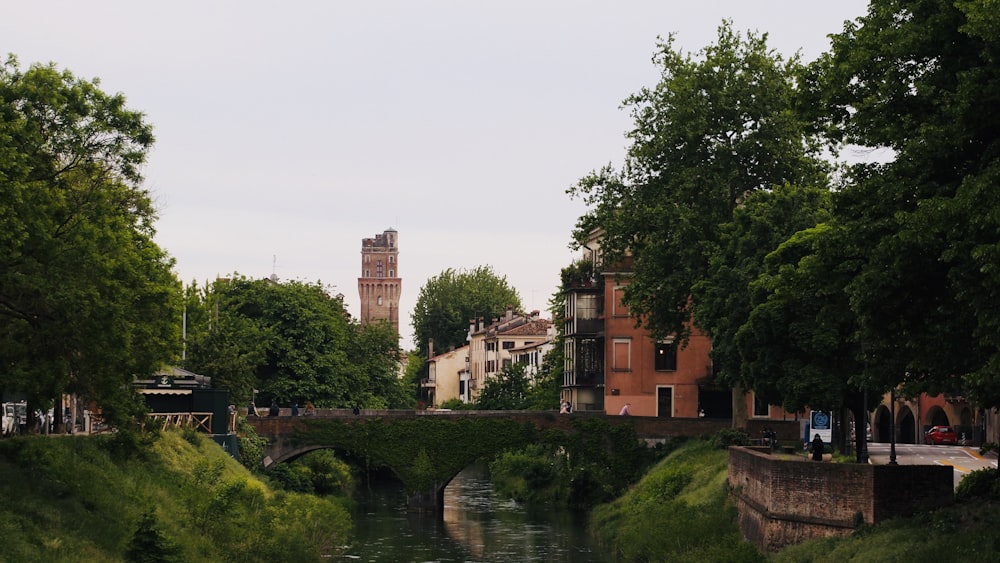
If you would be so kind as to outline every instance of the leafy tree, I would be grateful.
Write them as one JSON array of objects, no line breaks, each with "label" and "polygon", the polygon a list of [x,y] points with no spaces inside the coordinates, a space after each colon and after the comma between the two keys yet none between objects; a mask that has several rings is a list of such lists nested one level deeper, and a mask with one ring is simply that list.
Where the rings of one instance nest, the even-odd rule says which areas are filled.
[{"label": "leafy tree", "polygon": [[516,290],[510,287],[505,277],[500,277],[488,266],[481,266],[471,270],[457,271],[449,268],[428,280],[421,289],[413,312],[411,321],[418,350],[427,350],[429,341],[433,339],[435,351],[448,351],[465,345],[471,319],[482,317],[488,320],[499,316],[510,306],[517,310],[521,310],[521,300]]},{"label": "leafy tree", "polygon": [[1000,29],[996,24],[996,2],[872,0],[867,15],[845,25],[843,32],[832,37],[832,50],[813,65],[812,74],[819,107],[831,109],[821,122],[835,141],[888,149],[889,162],[856,164],[850,171],[849,184],[835,198],[837,223],[850,237],[844,244],[865,251],[857,275],[845,287],[859,324],[853,340],[865,345],[866,381],[883,389],[905,382],[913,391],[940,392],[967,386],[982,406],[1000,406],[1000,387],[996,383],[1000,365],[1000,316],[997,307],[1000,256],[997,182],[1000,177],[1000,115],[987,109],[1000,103]]},{"label": "leafy tree", "polygon": [[136,375],[147,375],[176,358],[180,343],[180,284],[171,270],[174,261],[153,242],[155,213],[149,193],[141,187],[140,169],[153,142],[152,131],[141,113],[127,109],[122,94],[109,95],[99,89],[99,82],[77,79],[70,71],[58,71],[54,64],[33,66],[23,72],[12,55],[0,67],[0,364],[0,389],[25,393],[29,401],[44,408],[62,393],[75,393],[101,406],[106,421],[120,427],[142,411],[141,402],[128,386]]},{"label": "leafy tree", "polygon": [[627,256],[632,261],[630,282],[623,295],[631,311],[656,336],[687,335],[692,319],[715,326],[692,309],[700,304],[695,285],[707,277],[710,260],[717,251],[721,234],[719,226],[732,221],[733,213],[752,193],[782,185],[825,185],[825,166],[815,157],[817,145],[807,130],[808,123],[795,111],[798,73],[802,70],[796,56],[787,61],[767,46],[766,35],[734,33],[729,21],[721,23],[716,43],[701,50],[697,58],[675,49],[672,36],[659,44],[654,60],[661,68],[661,81],[653,88],[645,88],[625,100],[635,122],[623,171],[607,167],[582,179],[569,193],[582,198],[593,209],[578,221],[573,239],[582,241],[598,228],[602,231],[601,247],[607,264],[621,263]]},{"label": "leafy tree", "polygon": [[[830,191],[824,188],[809,188],[784,185],[751,193],[742,205],[735,209],[731,221],[720,225],[718,248],[710,257],[706,277],[696,283],[694,293],[698,295],[699,322],[713,338],[712,357],[722,381],[748,388],[765,397],[773,404],[781,404],[795,412],[808,405],[832,405],[830,397],[824,397],[823,402],[803,402],[803,397],[783,396],[779,391],[793,389],[777,380],[787,375],[765,369],[747,371],[747,353],[755,357],[765,352],[738,344],[737,333],[749,331],[754,336],[763,334],[747,328],[752,307],[762,307],[763,303],[751,301],[756,292],[758,302],[766,300],[770,289],[775,287],[771,280],[784,272],[780,268],[796,268],[796,263],[786,264],[780,260],[790,257],[798,258],[801,252],[793,253],[787,249],[768,259],[775,265],[765,269],[765,257],[774,252],[790,237],[801,230],[809,229],[830,218]],[[807,307],[807,318],[800,321],[806,324],[816,321],[812,307]],[[765,271],[769,272],[767,281],[756,282]],[[781,298],[799,298],[797,294],[781,294]],[[775,341],[774,345],[780,349],[787,343]],[[755,292],[751,292],[754,282],[759,284]],[[769,333],[769,327],[761,327]]]},{"label": "leafy tree", "polygon": [[487,380],[476,399],[476,408],[483,410],[517,410],[526,409],[530,384],[522,364],[508,364],[496,376]]},{"label": "leafy tree", "polygon": [[155,515],[153,510],[147,510],[142,516],[138,527],[125,553],[125,560],[131,563],[165,563],[179,560],[180,551],[178,547],[166,537],[157,524]]},{"label": "leafy tree", "polygon": [[200,336],[190,346],[190,369],[218,378],[220,383],[232,385],[237,398],[249,399],[252,387],[260,390],[260,400],[266,404],[273,399],[284,405],[313,401],[317,406],[340,407],[403,407],[412,402],[411,392],[403,388],[398,377],[399,363],[398,338],[390,326],[377,324],[362,326],[351,320],[340,298],[330,296],[324,285],[296,282],[277,283],[267,279],[253,280],[237,275],[233,279],[215,282],[201,304],[210,314],[200,316],[212,326],[196,328],[193,333]]}]

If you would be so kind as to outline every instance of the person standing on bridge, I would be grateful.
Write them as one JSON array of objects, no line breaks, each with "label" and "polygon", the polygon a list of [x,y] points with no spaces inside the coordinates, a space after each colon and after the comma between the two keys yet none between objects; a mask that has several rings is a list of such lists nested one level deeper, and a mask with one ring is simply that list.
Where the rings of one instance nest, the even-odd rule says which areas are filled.
[{"label": "person standing on bridge", "polygon": [[629,416],[630,414],[630,403],[626,403],[622,408],[619,413],[620,416]]}]

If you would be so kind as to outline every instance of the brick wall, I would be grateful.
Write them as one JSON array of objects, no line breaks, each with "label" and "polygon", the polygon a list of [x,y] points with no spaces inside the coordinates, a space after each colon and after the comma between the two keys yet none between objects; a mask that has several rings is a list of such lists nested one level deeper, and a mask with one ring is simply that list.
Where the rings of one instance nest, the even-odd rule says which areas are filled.
[{"label": "brick wall", "polygon": [[739,511],[739,525],[745,539],[765,551],[775,551],[785,546],[813,538],[850,534],[859,520],[873,526],[895,516],[912,514],[916,510],[945,506],[953,500],[953,483],[952,468],[941,466],[899,466],[812,462],[808,459],[768,454],[761,449],[733,447],[729,449],[729,483]]}]

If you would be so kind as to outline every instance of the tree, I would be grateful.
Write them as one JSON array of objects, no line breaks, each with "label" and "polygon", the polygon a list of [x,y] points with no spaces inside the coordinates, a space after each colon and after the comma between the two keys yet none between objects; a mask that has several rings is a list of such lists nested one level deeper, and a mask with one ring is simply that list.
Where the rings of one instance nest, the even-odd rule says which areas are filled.
[{"label": "tree", "polygon": [[526,408],[530,384],[522,364],[508,364],[496,376],[488,379],[476,399],[476,408],[484,410],[520,410]]},{"label": "tree", "polygon": [[122,94],[109,95],[100,90],[98,81],[79,80],[69,71],[58,71],[54,65],[34,65],[22,72],[12,55],[0,67],[0,319],[0,389],[25,393],[29,401],[45,409],[62,393],[76,393],[101,406],[105,421],[120,427],[141,411],[141,402],[129,386],[135,377],[151,374],[165,363],[176,360],[180,344],[180,285],[172,271],[173,260],[153,242],[155,213],[149,193],[142,188],[140,169],[153,142],[152,130],[140,113],[127,109]]},{"label": "tree", "polygon": [[1000,387],[995,383],[1000,369],[1000,316],[997,307],[1000,255],[997,182],[1000,177],[1000,114],[983,110],[1000,103],[1000,30],[996,23],[996,2],[873,0],[867,15],[845,25],[843,32],[832,37],[832,50],[813,65],[811,82],[822,107],[831,109],[822,122],[834,141],[889,149],[889,162],[855,164],[846,187],[835,198],[837,223],[850,237],[849,246],[866,250],[857,275],[845,288],[859,324],[853,341],[865,344],[866,380],[882,390],[904,382],[913,391],[941,392],[967,387],[982,407],[1000,406]]},{"label": "tree", "polygon": [[655,88],[646,88],[626,100],[636,124],[628,136],[633,140],[621,173],[608,166],[582,179],[569,193],[581,197],[593,209],[578,221],[573,239],[583,241],[594,231],[601,230],[605,264],[621,263],[627,255],[632,261],[630,280],[623,297],[631,312],[657,337],[686,336],[692,321],[709,321],[694,313],[700,297],[692,293],[697,283],[707,277],[709,262],[719,246],[720,226],[732,221],[733,212],[754,192],[782,185],[825,185],[825,166],[815,157],[817,145],[807,130],[808,123],[795,112],[799,66],[797,56],[787,61],[767,47],[765,35],[735,33],[727,20],[719,28],[717,43],[700,50],[698,59],[674,49],[672,36],[659,44],[654,60],[661,68],[661,79]]},{"label": "tree", "polygon": [[339,407],[365,406],[370,408],[407,406],[413,401],[399,379],[398,337],[389,325],[383,324],[361,326],[350,318],[340,297],[332,297],[321,283],[310,284],[295,281],[279,283],[267,279],[253,280],[237,275],[230,280],[215,282],[200,306],[210,313],[197,315],[211,328],[197,327],[192,331],[199,337],[191,345],[188,368],[218,378],[217,385],[231,385],[237,400],[248,400],[253,389],[259,389],[261,399],[266,403],[276,399],[281,404],[313,402],[318,406]]},{"label": "tree", "polygon": [[470,321],[481,317],[490,320],[501,315],[508,307],[521,310],[521,300],[516,290],[510,287],[505,277],[500,277],[488,266],[481,266],[471,270],[457,271],[449,268],[427,281],[421,289],[413,312],[411,321],[418,350],[427,351],[429,341],[433,340],[435,351],[453,350],[466,344]]},{"label": "tree", "polygon": [[[735,209],[731,221],[720,225],[717,250],[710,256],[706,277],[696,283],[693,291],[698,297],[698,322],[713,338],[712,358],[722,382],[739,384],[769,398],[772,404],[781,404],[795,412],[807,405],[830,405],[829,398],[821,403],[802,402],[801,398],[784,397],[777,393],[764,392],[792,389],[784,384],[775,385],[767,376],[785,377],[777,372],[759,371],[748,377],[744,370],[746,354],[759,351],[740,347],[736,338],[738,333],[745,330],[753,307],[761,304],[752,302],[751,284],[761,283],[758,300],[766,299],[769,282],[756,282],[765,272],[765,258],[781,266],[781,259],[789,255],[788,249],[773,257],[768,255],[778,251],[783,243],[799,231],[812,228],[830,219],[831,198],[827,188],[781,185],[769,190],[759,190],[748,196],[742,205]],[[775,264],[769,278],[780,274]],[[783,342],[773,342],[780,347]]]}]

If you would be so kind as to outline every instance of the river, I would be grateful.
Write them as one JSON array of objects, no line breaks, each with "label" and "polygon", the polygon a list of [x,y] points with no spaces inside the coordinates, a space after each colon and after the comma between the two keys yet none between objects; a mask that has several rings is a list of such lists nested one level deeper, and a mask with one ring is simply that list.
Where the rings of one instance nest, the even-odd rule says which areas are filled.
[{"label": "river", "polygon": [[593,563],[611,561],[610,557],[590,542],[585,532],[585,515],[564,509],[543,508],[532,509],[512,501],[496,498],[485,465],[477,464],[466,469],[454,478],[444,492],[444,516],[407,512],[405,493],[401,485],[395,482],[381,482],[373,485],[352,516],[355,522],[355,540],[342,558],[346,561],[379,562],[550,562]]}]

